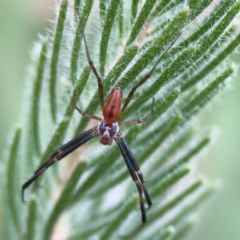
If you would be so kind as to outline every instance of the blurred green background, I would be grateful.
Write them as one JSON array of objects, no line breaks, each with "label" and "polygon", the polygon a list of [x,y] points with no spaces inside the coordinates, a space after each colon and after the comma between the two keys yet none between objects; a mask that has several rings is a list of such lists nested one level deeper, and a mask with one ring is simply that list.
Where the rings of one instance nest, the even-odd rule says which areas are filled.
[{"label": "blurred green background", "polygon": [[[223,188],[214,198],[203,211],[197,228],[195,231],[195,240],[240,240],[240,130],[240,85],[239,76],[235,76],[235,79],[229,85],[230,89],[221,94],[214,103],[202,114],[201,121],[201,126],[219,126],[220,132],[216,142],[210,149],[209,153],[204,155],[198,166],[198,171],[211,180],[218,179],[222,179],[224,184]],[[39,33],[44,35],[49,24],[48,19],[52,19],[54,14],[52,10],[55,4],[55,0],[16,0],[8,1],[0,0],[0,111],[1,115],[0,134],[1,132],[0,143],[1,161],[3,161],[4,150],[7,146],[8,135],[14,127],[21,124],[21,118],[27,111],[23,109],[24,93],[26,86],[25,80],[27,75],[27,68],[30,62],[30,51]],[[240,56],[236,54],[231,58],[239,65],[240,61]]]}]

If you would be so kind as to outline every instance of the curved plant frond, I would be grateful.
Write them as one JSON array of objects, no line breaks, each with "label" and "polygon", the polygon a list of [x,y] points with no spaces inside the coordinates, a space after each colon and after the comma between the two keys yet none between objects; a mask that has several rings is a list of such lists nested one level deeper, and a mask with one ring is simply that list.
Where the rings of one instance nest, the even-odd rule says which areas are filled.
[{"label": "curved plant frond", "polygon": [[226,81],[234,74],[235,68],[228,59],[240,42],[240,35],[233,21],[240,9],[240,1],[216,1],[174,0],[169,1],[143,0],[99,0],[76,0],[72,6],[67,0],[63,0],[57,9],[56,19],[52,32],[40,39],[33,51],[34,63],[27,96],[30,100],[25,107],[29,110],[25,115],[21,129],[16,129],[5,165],[5,181],[2,190],[4,198],[4,239],[69,239],[114,239],[132,232],[141,225],[141,220],[136,187],[132,182],[119,150],[115,143],[110,147],[100,145],[97,140],[92,140],[46,171],[40,179],[25,191],[28,204],[21,203],[20,192],[21,186],[40,164],[46,161],[57,148],[97,123],[81,116],[71,106],[72,93],[76,90],[75,102],[85,112],[101,116],[96,78],[88,65],[78,15],[79,10],[91,56],[103,82],[105,102],[113,87],[119,86],[123,91],[123,101],[127,98],[127,94],[154,65],[156,61],[180,31],[182,35],[164,57],[150,78],[136,92],[120,121],[128,121],[143,118],[149,114],[153,96],[155,101],[153,118],[138,126],[121,126],[121,131],[126,139],[144,175],[149,192],[154,204],[147,213],[147,222],[138,234],[130,239],[185,239],[195,225],[195,219],[191,216],[198,213],[199,209],[218,188],[219,184],[204,179],[194,171],[198,157],[208,147],[212,140],[212,130],[199,129],[195,126],[198,115],[225,86]]}]

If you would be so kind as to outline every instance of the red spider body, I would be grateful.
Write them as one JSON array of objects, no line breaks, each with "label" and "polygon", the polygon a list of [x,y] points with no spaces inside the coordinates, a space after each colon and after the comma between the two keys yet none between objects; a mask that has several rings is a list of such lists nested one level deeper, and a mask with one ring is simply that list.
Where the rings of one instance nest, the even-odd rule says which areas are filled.
[{"label": "red spider body", "polygon": [[107,102],[105,106],[104,105],[103,114],[104,118],[107,123],[108,126],[111,126],[112,123],[116,121],[117,121],[120,116],[121,112],[122,92],[120,88],[118,87],[114,89],[109,97]]}]

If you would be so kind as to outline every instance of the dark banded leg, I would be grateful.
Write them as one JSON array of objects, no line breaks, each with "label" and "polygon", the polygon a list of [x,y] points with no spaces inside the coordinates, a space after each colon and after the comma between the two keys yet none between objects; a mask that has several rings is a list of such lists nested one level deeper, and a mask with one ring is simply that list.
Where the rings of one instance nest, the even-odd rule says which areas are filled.
[{"label": "dark banded leg", "polygon": [[150,208],[152,204],[152,203],[151,199],[145,185],[144,178],[142,172],[141,172],[139,167],[131,150],[128,146],[125,139],[121,134],[119,131],[118,135],[120,136],[119,139],[120,144],[122,147],[129,160],[131,164],[134,169],[134,170],[137,174],[141,182],[141,185],[143,189],[147,202]]},{"label": "dark banded leg", "polygon": [[126,153],[123,145],[120,138],[116,137],[117,138],[114,138],[120,149],[122,155],[124,159],[128,169],[132,178],[135,183],[139,193],[139,197],[140,205],[142,216],[142,223],[144,224],[146,221],[146,212],[145,210],[143,197],[142,192],[142,186],[138,179],[137,174],[136,174],[131,162],[130,161],[128,155]]},{"label": "dark banded leg", "polygon": [[48,160],[44,163],[37,169],[32,177],[22,185],[22,189],[21,193],[22,197],[22,201],[24,202],[24,193],[25,189],[33,183],[46,169],[56,162],[62,159],[66,156],[85,143],[94,137],[98,135],[98,132],[97,127],[91,128],[93,129],[88,130],[70,141],[62,146],[53,153]]}]

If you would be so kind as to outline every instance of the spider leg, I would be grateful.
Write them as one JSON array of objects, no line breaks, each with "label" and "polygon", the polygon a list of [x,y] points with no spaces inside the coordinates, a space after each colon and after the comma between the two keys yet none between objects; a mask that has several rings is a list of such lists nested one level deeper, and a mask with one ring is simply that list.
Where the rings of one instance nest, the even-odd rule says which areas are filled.
[{"label": "spider leg", "polygon": [[135,85],[131,90],[121,110],[121,113],[123,113],[128,105],[136,90],[139,87],[148,80],[159,63],[165,55],[174,44],[180,36],[181,35],[181,31],[175,38],[172,42],[165,50],[160,56],[153,67],[152,68],[140,81],[140,82]]},{"label": "spider leg", "polygon": [[95,127],[91,129],[86,131],[70,141],[62,146],[53,153],[48,160],[44,163],[35,171],[33,176],[27,181],[22,185],[22,189],[21,193],[22,197],[22,201],[25,202],[24,199],[24,193],[25,189],[33,183],[47,168],[56,162],[62,159],[66,156],[85,143],[94,137],[98,135],[98,132],[97,127]]},{"label": "spider leg", "polygon": [[134,120],[130,121],[122,122],[119,123],[119,126],[124,125],[140,124],[146,121],[151,118],[153,114],[154,98],[152,98],[152,102],[151,113],[142,119],[138,120]]},{"label": "spider leg", "polygon": [[152,202],[146,187],[145,184],[143,175],[141,171],[131,150],[128,146],[126,141],[124,137],[122,136],[120,132],[119,133],[119,141],[125,153],[134,169],[134,170],[137,174],[138,178],[140,179],[142,188],[143,188],[144,194],[146,198],[147,202],[149,206],[150,208],[152,204]]},{"label": "spider leg", "polygon": [[80,26],[83,38],[88,62],[93,72],[97,79],[98,85],[99,94],[101,107],[102,111],[103,111],[104,106],[103,89],[102,81],[98,73],[92,60],[90,56],[88,47],[86,39],[84,32],[84,31],[80,14],[80,11],[78,11],[79,19],[79,26]]},{"label": "spider leg", "polygon": [[138,178],[131,163],[128,158],[121,143],[117,140],[116,141],[119,147],[125,161],[129,171],[132,178],[135,183],[139,193],[139,197],[140,205],[142,216],[142,222],[145,223],[146,221],[146,213],[145,209],[144,204],[142,193],[142,188]]},{"label": "spider leg", "polygon": [[76,88],[73,93],[72,101],[71,103],[72,107],[76,110],[82,115],[86,117],[100,121],[101,121],[101,118],[91,114],[89,114],[85,112],[84,112],[79,108],[78,108],[74,102],[75,98],[75,96]]},{"label": "spider leg", "polygon": [[[132,178],[135,183],[138,190],[139,195],[140,207],[142,215],[142,224],[141,226],[145,223],[147,219],[146,216],[146,211],[144,206],[144,202],[142,193],[142,189],[143,189],[149,206],[153,204],[152,203],[148,193],[145,187],[143,177],[139,169],[136,171],[136,162],[133,156],[131,151],[126,145],[125,139],[123,138],[120,131],[114,139],[118,145],[122,155],[124,159],[128,169]],[[139,180],[140,178],[140,182]]]}]

